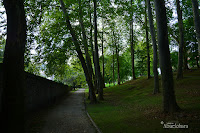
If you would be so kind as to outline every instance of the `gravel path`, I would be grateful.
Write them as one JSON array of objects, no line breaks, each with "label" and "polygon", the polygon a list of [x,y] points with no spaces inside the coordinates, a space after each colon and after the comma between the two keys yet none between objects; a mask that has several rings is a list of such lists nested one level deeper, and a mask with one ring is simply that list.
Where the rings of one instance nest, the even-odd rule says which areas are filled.
[{"label": "gravel path", "polygon": [[89,119],[86,114],[84,103],[84,90],[86,89],[80,89],[75,92],[72,93],[67,97],[58,105],[54,108],[48,112],[47,116],[45,119],[46,122],[40,133],[94,133],[98,132],[96,130]]}]

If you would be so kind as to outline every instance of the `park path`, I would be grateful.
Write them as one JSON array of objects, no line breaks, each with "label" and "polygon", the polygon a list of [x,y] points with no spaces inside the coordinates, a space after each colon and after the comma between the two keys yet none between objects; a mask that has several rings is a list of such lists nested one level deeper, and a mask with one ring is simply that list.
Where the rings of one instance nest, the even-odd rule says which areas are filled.
[{"label": "park path", "polygon": [[49,111],[45,119],[46,122],[45,123],[40,133],[96,133],[96,130],[92,124],[92,123],[88,117],[85,110],[84,99],[84,90],[86,89],[80,89],[72,93],[70,91],[70,95],[67,97],[61,102],[56,107]]}]

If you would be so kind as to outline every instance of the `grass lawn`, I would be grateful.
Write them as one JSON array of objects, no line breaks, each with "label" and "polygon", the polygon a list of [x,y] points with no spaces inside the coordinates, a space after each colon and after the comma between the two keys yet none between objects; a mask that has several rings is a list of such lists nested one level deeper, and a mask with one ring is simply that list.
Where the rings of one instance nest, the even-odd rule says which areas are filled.
[{"label": "grass lawn", "polygon": [[[104,101],[101,101],[97,104],[89,104],[89,100],[86,101],[87,105],[87,110],[97,125],[103,133],[150,133],[154,133],[185,132],[189,132],[193,133],[200,132],[200,70],[192,70],[184,73],[184,79],[178,81],[174,80],[175,92],[178,105],[181,107],[182,111],[172,115],[162,113],[162,88],[160,94],[154,95],[152,94],[153,90],[153,78],[147,80],[146,77],[142,77],[134,81],[129,81],[119,86],[114,86],[104,89]],[[190,127],[187,129],[165,129],[161,123],[162,120],[165,124],[169,122],[183,125],[187,125]],[[86,97],[88,96],[88,92],[86,92]],[[174,73],[174,77],[176,76]]]}]

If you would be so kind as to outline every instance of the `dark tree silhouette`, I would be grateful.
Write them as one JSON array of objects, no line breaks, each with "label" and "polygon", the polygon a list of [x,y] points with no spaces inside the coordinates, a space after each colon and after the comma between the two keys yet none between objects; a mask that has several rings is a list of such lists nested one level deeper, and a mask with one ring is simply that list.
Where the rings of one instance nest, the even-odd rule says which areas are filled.
[{"label": "dark tree silhouette", "polygon": [[131,1],[131,13],[130,17],[131,15],[130,22],[130,35],[131,49],[131,53],[132,67],[132,78],[135,79],[136,79],[135,73],[134,60],[134,50],[133,37],[133,13],[132,0]]},{"label": "dark tree silhouette", "polygon": [[4,120],[3,131],[1,129],[1,132],[10,133],[23,133],[24,131],[24,93],[25,89],[24,64],[24,55],[26,40],[26,21],[24,7],[24,1],[22,0],[13,1],[3,0],[3,4],[6,10],[7,18],[7,37],[4,55],[3,66],[3,109],[2,107]]},{"label": "dark tree silhouette", "polygon": [[179,48],[178,63],[177,78],[178,79],[182,79],[183,77],[183,55],[184,39],[184,35],[183,31],[184,33],[183,28],[184,30],[183,26],[182,13],[181,7],[180,9],[180,1],[178,0],[176,0],[177,11],[178,17],[179,32],[180,36]]},{"label": "dark tree silhouette", "polygon": [[168,35],[167,20],[165,4],[164,0],[154,0],[156,12],[157,27],[158,37],[159,56],[159,58],[161,71],[162,77],[163,96],[163,106],[164,112],[168,112],[172,113],[178,111],[179,109],[178,104],[177,106],[174,89],[173,76],[170,58],[169,45]]}]

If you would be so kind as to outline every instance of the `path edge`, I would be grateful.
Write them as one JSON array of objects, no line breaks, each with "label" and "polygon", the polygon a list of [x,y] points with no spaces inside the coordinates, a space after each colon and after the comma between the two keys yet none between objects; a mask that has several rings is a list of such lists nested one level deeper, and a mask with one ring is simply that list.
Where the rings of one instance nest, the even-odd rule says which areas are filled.
[{"label": "path edge", "polygon": [[84,92],[84,99],[85,111],[88,117],[92,123],[93,125],[96,129],[98,133],[103,133],[101,131],[95,123],[89,114],[86,108],[86,104],[85,91]]}]

